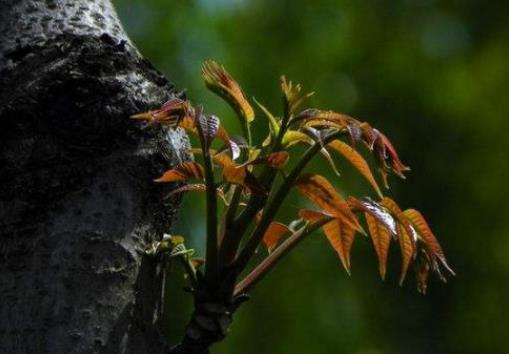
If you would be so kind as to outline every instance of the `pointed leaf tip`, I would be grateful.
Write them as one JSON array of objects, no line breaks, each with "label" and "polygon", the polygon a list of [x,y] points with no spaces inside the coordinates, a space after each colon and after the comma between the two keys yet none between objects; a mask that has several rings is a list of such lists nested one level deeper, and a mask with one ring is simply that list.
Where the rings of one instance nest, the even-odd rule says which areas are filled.
[{"label": "pointed leaf tip", "polygon": [[346,224],[356,230],[360,231],[361,229],[360,225],[356,217],[352,212],[347,202],[341,198],[330,182],[325,177],[314,174],[303,174],[297,179],[295,184],[298,191],[307,198],[314,204],[328,213],[339,219]]},{"label": "pointed leaf tip", "polygon": [[355,229],[343,223],[338,219],[336,219],[324,225],[323,228],[325,234],[329,242],[338,255],[345,270],[350,275],[351,271],[350,264],[350,255],[351,249],[355,236]]},{"label": "pointed leaf tip", "polygon": [[379,263],[379,272],[382,279],[385,279],[386,271],[387,261],[391,238],[390,232],[388,228],[382,223],[377,220],[371,213],[365,212],[365,217],[371,237],[375,251],[377,255]]},{"label": "pointed leaf tip", "polygon": [[403,213],[408,219],[414,228],[419,239],[418,243],[419,247],[416,268],[416,274],[418,282],[418,288],[425,292],[427,284],[426,283],[428,275],[430,270],[438,274],[438,275],[443,282],[446,282],[446,278],[441,271],[440,266],[444,268],[450,275],[454,276],[455,272],[450,267],[447,262],[445,255],[439,243],[425,219],[420,212],[414,209],[406,209]]},{"label": "pointed leaf tip", "polygon": [[286,225],[276,222],[272,222],[269,226],[263,238],[263,242],[267,249],[270,254],[278,244],[282,236],[286,233],[292,232]]},{"label": "pointed leaf tip", "polygon": [[248,123],[253,121],[255,116],[253,110],[240,86],[224,68],[212,60],[207,60],[202,66],[202,77],[207,87],[212,91],[229,103],[242,119],[245,119]]},{"label": "pointed leaf tip", "polygon": [[202,179],[204,178],[204,171],[202,166],[196,162],[188,161],[174,168],[167,171],[160,177],[155,180],[155,182],[171,182],[184,181],[191,178]]},{"label": "pointed leaf tip", "polygon": [[283,100],[287,111],[290,115],[294,113],[297,109],[303,102],[314,94],[314,91],[306,94],[301,94],[301,88],[300,84],[293,85],[292,81],[288,81],[284,74],[281,78],[281,89],[283,93]]},{"label": "pointed leaf tip", "polygon": [[328,144],[329,146],[340,154],[350,162],[361,174],[370,184],[379,196],[383,199],[383,195],[370,169],[368,164],[361,154],[356,151],[353,147],[345,143],[340,140],[335,140]]},{"label": "pointed leaf tip", "polygon": [[402,257],[402,266],[400,278],[400,285],[404,282],[410,263],[416,254],[416,232],[397,204],[390,198],[384,197],[380,203],[380,205],[386,208],[395,218],[397,222],[396,229]]}]

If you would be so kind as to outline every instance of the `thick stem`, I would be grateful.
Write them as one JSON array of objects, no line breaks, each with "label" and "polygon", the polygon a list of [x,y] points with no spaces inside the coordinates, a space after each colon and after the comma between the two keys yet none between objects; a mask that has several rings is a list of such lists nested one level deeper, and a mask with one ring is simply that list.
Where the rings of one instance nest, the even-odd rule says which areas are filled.
[{"label": "thick stem", "polygon": [[234,259],[238,250],[240,243],[241,239],[241,235],[232,232],[232,228],[235,217],[236,211],[238,207],[241,197],[242,193],[242,186],[236,185],[229,205],[225,213],[224,219],[223,232],[223,236],[221,241],[220,254],[220,258],[221,266],[226,266],[230,264]]},{"label": "thick stem", "polygon": [[217,224],[217,195],[210,153],[199,124],[197,125],[200,135],[204,165],[206,189],[207,209],[206,214],[207,222],[207,226],[206,267],[206,277],[211,284],[217,283],[218,277],[218,273],[219,269],[218,264],[218,247]]},{"label": "thick stem", "polygon": [[[233,257],[235,256],[241,241],[242,237],[245,233],[249,225],[254,219],[257,213],[264,207],[268,200],[266,195],[256,194],[252,193],[246,207],[239,216],[232,224],[230,231],[232,242],[231,249],[235,248],[235,253]],[[260,177],[260,182],[265,188],[270,190],[278,171],[276,169],[266,166]],[[230,262],[235,259],[230,257]]]},{"label": "thick stem", "polygon": [[245,297],[241,296],[235,298],[231,296],[233,289],[230,292],[230,296],[225,298],[218,294],[216,288],[212,288],[205,282],[201,276],[198,276],[198,285],[194,291],[194,310],[189,323],[186,328],[184,337],[180,343],[170,350],[170,354],[202,354],[206,353],[209,347],[218,342],[224,339],[228,332],[232,319],[232,315]]}]

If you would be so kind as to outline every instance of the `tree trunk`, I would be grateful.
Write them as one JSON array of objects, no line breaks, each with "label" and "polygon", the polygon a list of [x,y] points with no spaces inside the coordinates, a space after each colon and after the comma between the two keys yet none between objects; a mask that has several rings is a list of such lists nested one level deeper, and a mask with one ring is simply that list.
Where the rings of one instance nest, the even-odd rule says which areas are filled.
[{"label": "tree trunk", "polygon": [[173,86],[137,52],[122,29],[110,0],[0,0],[0,353],[161,353],[168,349],[158,329],[161,294],[161,266],[144,256],[144,247],[167,231],[178,204],[177,200],[164,198],[170,187],[153,184],[152,180],[163,171],[186,157],[187,140],[182,132],[158,128],[142,130],[138,124],[128,118],[131,114],[156,107],[174,95]]}]

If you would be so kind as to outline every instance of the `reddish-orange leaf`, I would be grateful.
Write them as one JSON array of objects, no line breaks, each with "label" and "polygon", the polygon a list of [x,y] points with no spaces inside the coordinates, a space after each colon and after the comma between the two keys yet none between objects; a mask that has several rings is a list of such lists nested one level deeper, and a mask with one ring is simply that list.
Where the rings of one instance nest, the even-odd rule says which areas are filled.
[{"label": "reddish-orange leaf", "polygon": [[326,178],[322,176],[314,174],[302,174],[296,181],[296,186],[299,192],[320,208],[333,215],[352,228],[361,231],[362,229],[359,224],[357,219],[350,209],[348,203],[341,198],[334,188]]},{"label": "reddish-orange leaf", "polygon": [[391,235],[389,229],[382,223],[377,220],[378,219],[368,212],[365,212],[366,223],[367,223],[369,232],[379,261],[379,272],[382,279],[385,278],[388,253],[391,239]]},{"label": "reddish-orange leaf", "polygon": [[311,223],[315,223],[330,217],[332,216],[328,214],[320,211],[309,209],[302,209],[300,210],[299,211],[299,217],[302,219]]},{"label": "reddish-orange leaf", "polygon": [[225,100],[248,122],[254,121],[254,111],[253,109],[247,100],[240,86],[222,66],[211,60],[207,60],[202,67],[202,76],[207,87]]},{"label": "reddish-orange leaf", "polygon": [[203,169],[201,165],[195,162],[190,161],[182,164],[173,169],[166,171],[162,176],[155,180],[157,182],[169,182],[184,181],[191,178],[203,179],[204,175]]},{"label": "reddish-orange leaf", "polygon": [[411,169],[401,162],[395,148],[385,135],[376,129],[371,128],[364,131],[370,135],[367,139],[372,139],[372,147],[374,155],[379,166],[379,170],[383,179],[385,187],[388,188],[387,177],[387,173],[392,170],[393,172],[402,178],[406,178],[403,173]]},{"label": "reddish-orange leaf", "polygon": [[326,178],[315,174],[303,174],[297,179],[296,184],[298,191],[319,207],[334,215],[337,213],[337,206],[343,202],[343,200]]},{"label": "reddish-orange leaf", "polygon": [[286,151],[279,151],[277,152],[271,153],[267,158],[267,164],[271,167],[275,168],[280,169],[286,165],[289,159],[289,153]]},{"label": "reddish-orange leaf", "polygon": [[226,143],[230,141],[229,135],[228,134],[225,129],[221,126],[220,125],[217,131],[216,136],[221,140]]},{"label": "reddish-orange leaf", "polygon": [[348,199],[348,203],[352,209],[357,209],[357,211],[362,211],[371,214],[375,218],[389,230],[392,235],[396,238],[397,232],[396,227],[396,223],[394,219],[390,213],[383,207],[374,201],[369,198],[365,198],[361,201],[354,197],[350,196]]},{"label": "reddish-orange leaf", "polygon": [[348,267],[349,272],[350,270],[350,256],[351,250],[356,234],[356,230],[348,226],[342,222],[343,230],[342,240],[345,253],[345,261]]},{"label": "reddish-orange leaf", "polygon": [[185,111],[189,110],[190,106],[191,106],[189,101],[183,100],[179,98],[173,97],[163,104],[160,110],[157,111],[170,111],[181,110]]},{"label": "reddish-orange leaf", "polygon": [[403,282],[410,262],[415,255],[416,247],[416,233],[410,223],[397,204],[391,199],[385,196],[379,204],[389,210],[391,214],[395,217],[398,222],[396,226],[402,257],[402,270],[400,280],[400,285]]},{"label": "reddish-orange leaf", "polygon": [[248,166],[258,164],[266,164],[271,167],[278,169],[280,169],[285,166],[289,159],[289,154],[287,151],[283,151],[275,152],[270,154],[266,157],[256,157],[261,152],[258,150],[252,150],[256,152],[255,156],[239,166]]},{"label": "reddish-orange leaf", "polygon": [[[348,273],[350,273],[350,252],[353,242],[355,234],[355,229],[340,221],[342,219],[334,219],[321,227],[330,243],[337,253],[343,265]],[[331,215],[320,211],[309,209],[303,209],[299,211],[299,217],[311,223],[315,223],[331,217]]]},{"label": "reddish-orange leaf", "polygon": [[192,109],[189,101],[185,101],[179,98],[173,98],[168,101],[159,109],[137,114],[130,117],[133,119],[147,121],[148,123],[146,127],[157,124],[161,124],[166,125],[175,126],[179,121],[188,111]]},{"label": "reddish-orange leaf", "polygon": [[339,140],[335,140],[327,145],[335,150],[349,161],[363,176],[371,185],[375,190],[382,199],[383,195],[370,169],[368,164],[361,154],[360,154],[351,146]]},{"label": "reddish-orange leaf", "polygon": [[148,112],[142,113],[131,116],[131,118],[136,120],[147,121],[147,125],[144,127],[147,127],[158,124],[165,125],[173,126],[177,123],[180,118],[178,114],[173,114],[166,112],[150,111]]},{"label": "reddish-orange leaf", "polygon": [[322,227],[326,236],[330,243],[337,253],[344,267],[348,274],[350,274],[350,252],[353,242],[355,235],[355,229],[349,226],[344,223],[339,219],[335,219]]},{"label": "reddish-orange leaf", "polygon": [[232,159],[231,157],[226,154],[227,153],[222,152],[222,153],[213,154],[212,156],[212,160],[222,168],[224,169],[229,168],[233,168],[238,166]]},{"label": "reddish-orange leaf", "polygon": [[426,247],[431,254],[439,259],[443,266],[452,274],[454,273],[447,263],[445,255],[439,243],[425,219],[420,212],[414,209],[406,209],[403,213],[410,221],[423,241]]},{"label": "reddish-orange leaf", "polygon": [[388,210],[394,217],[398,223],[402,224],[408,234],[412,237],[414,247],[415,249],[415,244],[416,240],[414,236],[415,236],[415,232],[407,218],[403,213],[395,201],[388,197],[384,197],[379,204],[380,205]]},{"label": "reddish-orange leaf", "polygon": [[263,186],[259,182],[253,174],[247,170],[246,166],[229,165],[224,167],[223,171],[223,175],[225,180],[230,183],[237,184],[247,188],[253,193],[266,194],[267,192]]},{"label": "reddish-orange leaf", "polygon": [[[260,193],[262,194],[267,192],[263,187],[258,181],[253,174],[248,171],[245,164],[239,165],[234,162],[231,157],[226,154],[225,152],[217,153],[212,149],[210,149],[212,160],[223,169],[223,176],[226,181],[230,183],[241,185],[250,189],[253,192]],[[201,153],[199,150],[191,149],[197,153]]]},{"label": "reddish-orange leaf", "polygon": [[271,222],[263,238],[263,241],[269,253],[276,247],[279,242],[281,238],[285,233],[290,232],[290,229],[285,225],[278,222]]},{"label": "reddish-orange leaf", "polygon": [[408,233],[406,228],[402,224],[398,223],[396,227],[398,234],[398,239],[400,247],[402,258],[402,266],[401,273],[399,281],[400,285],[402,285],[409,267],[410,262],[414,256],[415,252],[415,246],[412,235]]},{"label": "reddish-orange leaf", "polygon": [[144,112],[135,114],[130,116],[131,119],[139,120],[144,121],[149,121],[153,120],[153,115],[154,111],[147,111],[149,112]]},{"label": "reddish-orange leaf", "polygon": [[244,182],[246,178],[247,171],[245,167],[240,167],[233,165],[226,165],[223,170],[223,173],[225,180],[231,183],[236,184],[244,185]]},{"label": "reddish-orange leaf", "polygon": [[386,153],[388,154],[389,162],[391,163],[391,167],[395,173],[399,175],[402,179],[406,177],[402,174],[406,171],[410,170],[410,168],[402,163],[398,155],[396,150],[388,138],[382,133],[378,132],[379,136],[383,142],[385,146]]},{"label": "reddish-orange leaf", "polygon": [[194,120],[191,116],[187,115],[186,114],[180,121],[178,125],[185,130],[190,133],[197,134],[197,130],[196,129]]}]

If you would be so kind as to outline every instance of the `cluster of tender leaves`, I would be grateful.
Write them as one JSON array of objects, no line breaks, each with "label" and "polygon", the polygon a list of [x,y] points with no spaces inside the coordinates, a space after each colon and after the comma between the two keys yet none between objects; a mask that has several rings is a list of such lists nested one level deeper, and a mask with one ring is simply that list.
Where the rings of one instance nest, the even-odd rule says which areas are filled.
[{"label": "cluster of tender leaves", "polygon": [[[269,249],[266,261],[253,271],[247,283],[255,281],[272,264],[299,240],[321,226],[330,244],[337,253],[345,269],[350,272],[350,255],[353,242],[359,233],[370,237],[378,258],[380,276],[385,278],[389,248],[392,240],[399,245],[402,261],[400,279],[402,283],[410,265],[414,265],[419,291],[425,293],[430,270],[445,282],[445,272],[453,273],[436,238],[422,215],[414,209],[401,210],[393,200],[384,195],[370,166],[361,153],[359,147],[373,155],[383,185],[387,188],[387,175],[392,173],[402,178],[409,168],[402,163],[394,147],[385,135],[368,124],[341,113],[313,108],[298,110],[312,94],[303,94],[300,87],[282,77],[283,114],[280,118],[275,116],[265,107],[255,100],[268,122],[268,137],[258,145],[251,141],[250,124],[255,118],[255,112],[238,83],[220,66],[211,60],[203,65],[202,74],[207,87],[230,104],[237,114],[245,137],[230,137],[216,116],[204,114],[202,108],[193,106],[189,101],[175,98],[166,103],[158,110],[137,114],[133,118],[145,121],[147,126],[158,124],[175,128],[179,127],[198,137],[201,147],[193,150],[197,158],[200,154],[205,164],[188,161],[165,172],[156,182],[194,182],[175,189],[172,193],[195,191],[213,191],[208,209],[209,218],[216,218],[215,196],[219,197],[226,205],[223,219],[206,232],[221,233],[213,245],[207,245],[219,259],[215,267],[226,266],[231,259],[243,268],[257,246],[262,243]],[[325,177],[305,170],[306,163],[318,153],[326,158],[334,172],[339,175],[333,153],[337,154],[353,166],[374,190],[378,201],[368,197],[342,197]],[[317,209],[301,209],[296,219],[287,225],[273,220],[286,195],[290,192],[289,185],[311,202]],[[310,147],[304,156],[291,156],[292,147],[300,143]],[[241,218],[252,215],[256,228],[250,236]],[[221,260],[221,252],[228,242],[234,243],[233,254]],[[240,235],[228,235],[229,230],[241,231]],[[241,288],[245,290],[250,286],[244,282]],[[360,223],[364,220],[367,232]],[[245,245],[242,250],[241,239]]]}]

